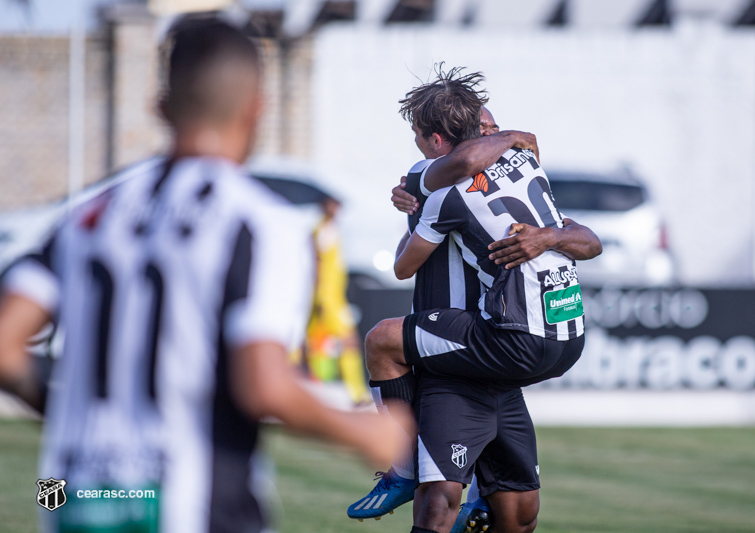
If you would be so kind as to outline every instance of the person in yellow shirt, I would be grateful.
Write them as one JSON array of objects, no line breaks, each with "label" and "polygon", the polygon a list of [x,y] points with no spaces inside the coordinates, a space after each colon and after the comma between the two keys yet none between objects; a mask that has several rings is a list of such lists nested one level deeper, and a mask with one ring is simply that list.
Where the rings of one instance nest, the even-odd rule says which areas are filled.
[{"label": "person in yellow shirt", "polygon": [[334,381],[341,377],[354,404],[359,405],[369,403],[371,399],[365,380],[361,342],[357,333],[352,311],[346,298],[348,276],[341,252],[340,237],[336,216],[342,204],[333,197],[326,196],[321,202],[323,218],[316,228],[314,234],[314,240],[317,257],[317,279],[312,314],[307,331],[307,362],[314,378],[324,381]]}]

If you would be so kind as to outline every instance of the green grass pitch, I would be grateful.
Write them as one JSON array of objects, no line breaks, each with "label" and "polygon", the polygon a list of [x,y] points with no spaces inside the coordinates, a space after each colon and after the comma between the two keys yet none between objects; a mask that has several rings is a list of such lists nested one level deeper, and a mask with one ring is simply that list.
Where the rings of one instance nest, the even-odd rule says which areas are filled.
[{"label": "green grass pitch", "polygon": [[[538,533],[622,532],[633,533],[712,532],[735,533],[755,533],[755,428],[548,428],[537,429],[542,489]],[[379,521],[370,520],[360,523],[348,519],[344,511],[348,505],[371,489],[373,471],[352,455],[332,446],[291,436],[277,428],[267,428],[266,448],[276,462],[279,508],[279,529],[281,533],[334,533],[409,532],[411,525],[411,508],[407,505]],[[0,425],[0,532],[29,533],[36,531],[36,458],[40,431],[38,422],[2,421]]]}]

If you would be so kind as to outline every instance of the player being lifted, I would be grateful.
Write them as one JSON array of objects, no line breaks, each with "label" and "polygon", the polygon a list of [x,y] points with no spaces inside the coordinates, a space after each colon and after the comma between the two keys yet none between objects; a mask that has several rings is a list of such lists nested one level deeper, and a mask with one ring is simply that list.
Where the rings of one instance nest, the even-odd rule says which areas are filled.
[{"label": "player being lifted", "polygon": [[[412,400],[415,380],[406,363],[416,366],[420,386],[417,407],[421,427],[418,444],[419,482],[415,504],[415,531],[448,531],[454,521],[463,483],[469,483],[476,462],[483,496],[489,496],[500,531],[532,530],[537,516],[537,466],[534,433],[519,387],[564,373],[581,354],[582,312],[573,258],[586,259],[600,252],[599,242],[592,232],[575,224],[565,227],[552,201],[547,181],[532,151],[510,150],[512,133],[494,135],[475,141],[459,142],[479,135],[480,108],[485,99],[474,89],[482,77],[476,74],[460,77],[456,69],[409,93],[403,102],[402,114],[413,123],[418,147],[430,158],[452,153],[413,171],[421,173],[420,190],[429,197],[413,234],[401,242],[396,264],[397,276],[408,277],[423,266],[450,233],[467,265],[475,270],[484,293],[478,310],[428,309],[405,318],[383,321],[367,338],[368,366],[379,405]],[[539,236],[539,246],[561,248],[561,253],[546,250],[541,256],[512,269],[497,265],[489,250],[494,235],[507,235],[512,229]],[[469,174],[476,177],[430,195],[432,190]],[[463,133],[455,137],[445,132],[448,123]],[[510,241],[520,258],[524,247]],[[563,235],[580,236],[570,243],[561,239]],[[440,125],[437,117],[451,117]],[[396,492],[392,486],[383,486],[387,492]],[[453,145],[442,148],[449,137]],[[556,301],[555,308],[543,304]]]}]

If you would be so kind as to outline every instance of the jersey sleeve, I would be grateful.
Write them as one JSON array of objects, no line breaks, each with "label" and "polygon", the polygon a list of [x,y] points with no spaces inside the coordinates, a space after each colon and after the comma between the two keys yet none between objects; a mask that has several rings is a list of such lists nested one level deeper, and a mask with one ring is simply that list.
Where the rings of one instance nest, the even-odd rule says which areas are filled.
[{"label": "jersey sleeve", "polygon": [[415,164],[408,172],[406,178],[405,191],[415,197],[419,205],[418,211],[407,216],[409,232],[413,233],[420,219],[424,206],[429,194],[425,194],[421,187],[421,181],[424,171],[434,160],[430,159],[426,159]]},{"label": "jersey sleeve", "polygon": [[445,156],[441,156],[433,160],[427,160],[426,166],[422,169],[421,174],[419,185],[420,187],[420,191],[424,196],[428,197],[432,195],[433,191],[430,191],[425,185],[425,177],[428,170],[432,165],[436,161]]},{"label": "jersey sleeve", "polygon": [[420,237],[429,242],[439,244],[452,231],[460,229],[468,223],[468,211],[457,190],[456,186],[440,189],[432,193],[425,204],[423,212],[415,231]]},{"label": "jersey sleeve", "polygon": [[0,279],[0,287],[2,291],[19,295],[27,298],[34,302],[51,314],[57,311],[60,299],[60,284],[58,276],[54,273],[52,256],[56,240],[55,235],[49,239],[40,252],[29,254],[16,261],[5,271]]},{"label": "jersey sleeve", "polygon": [[228,345],[237,347],[256,342],[267,341],[277,342],[290,349],[301,343],[304,333],[304,328],[310,312],[313,293],[314,252],[311,234],[298,213],[289,208],[268,214],[260,224],[242,227],[236,242],[226,284],[226,300],[228,304],[223,318],[225,341]]}]

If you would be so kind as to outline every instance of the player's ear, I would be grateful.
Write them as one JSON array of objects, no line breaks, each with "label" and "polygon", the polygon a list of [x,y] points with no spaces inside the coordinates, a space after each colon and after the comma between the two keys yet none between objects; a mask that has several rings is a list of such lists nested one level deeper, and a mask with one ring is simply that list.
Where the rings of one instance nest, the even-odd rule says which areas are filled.
[{"label": "player's ear", "polygon": [[264,110],[265,104],[265,96],[263,92],[259,91],[255,99],[254,104],[254,109],[255,119],[259,120]]},{"label": "player's ear", "polygon": [[247,98],[240,113],[247,122],[254,123],[258,122],[264,109],[264,95],[260,92],[255,92]]},{"label": "player's ear", "polygon": [[[243,128],[248,132],[248,145],[250,150],[256,143],[258,132],[260,119],[264,109],[264,98],[261,92],[257,92],[248,99],[238,115],[238,119]],[[247,152],[246,156],[250,155]]]},{"label": "player's ear", "polygon": [[436,148],[440,147],[443,143],[443,137],[439,134],[434,132],[433,134],[432,132],[432,143],[435,148]]}]

